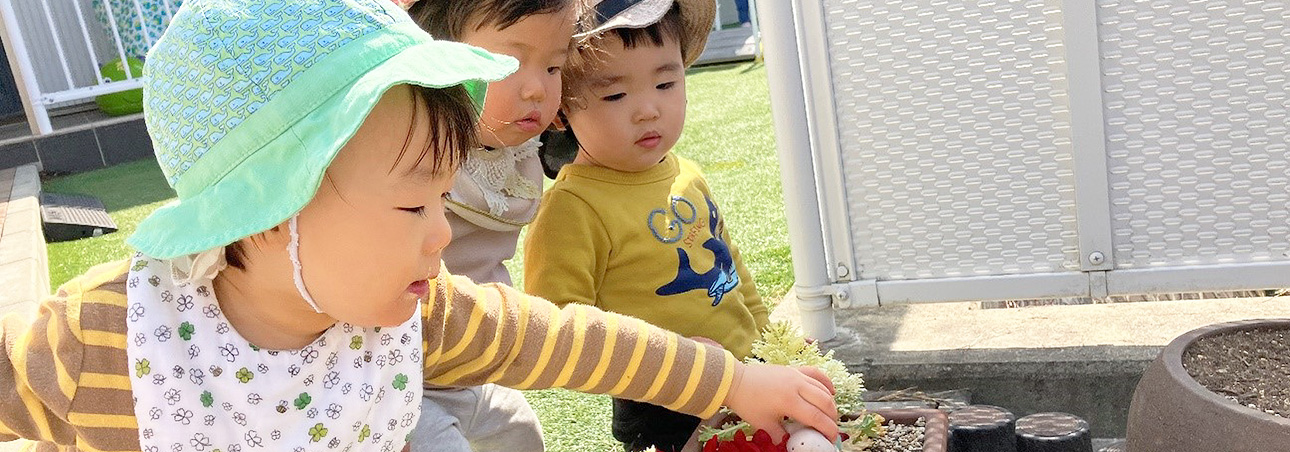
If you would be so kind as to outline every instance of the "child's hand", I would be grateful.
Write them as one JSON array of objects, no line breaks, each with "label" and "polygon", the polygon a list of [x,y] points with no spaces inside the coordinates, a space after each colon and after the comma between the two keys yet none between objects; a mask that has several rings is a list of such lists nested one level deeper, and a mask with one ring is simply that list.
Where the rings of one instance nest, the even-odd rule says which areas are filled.
[{"label": "child's hand", "polygon": [[786,416],[818,431],[831,440],[837,437],[837,409],[833,399],[834,387],[825,374],[814,367],[793,368],[782,366],[759,364],[740,364],[743,368],[741,377],[736,382],[725,400],[725,405],[754,427],[766,431],[772,438],[781,439],[787,434],[780,422]]}]

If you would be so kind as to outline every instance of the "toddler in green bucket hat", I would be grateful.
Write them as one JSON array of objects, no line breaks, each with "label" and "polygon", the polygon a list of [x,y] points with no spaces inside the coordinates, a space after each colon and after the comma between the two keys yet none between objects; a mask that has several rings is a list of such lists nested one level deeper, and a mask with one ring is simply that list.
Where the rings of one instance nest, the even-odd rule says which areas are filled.
[{"label": "toddler in green bucket hat", "polygon": [[503,285],[479,285],[441,270],[440,252],[452,237],[443,215],[454,172],[477,141],[474,126],[484,83],[506,77],[516,62],[469,46],[433,40],[390,0],[187,0],[147,58],[144,113],[161,168],[180,199],[147,217],[128,242],[140,251],[132,260],[101,265],[60,287],[32,317],[7,316],[0,327],[6,349],[0,356],[0,441],[22,438],[81,450],[154,451],[325,450],[392,451],[405,447],[419,416],[421,383],[449,386],[496,383],[521,389],[563,387],[657,404],[678,411],[709,417],[724,404],[757,426],[774,431],[785,415],[830,434],[836,432],[830,382],[817,370],[739,363],[725,350],[699,344],[641,321],[583,306],[561,308]]}]

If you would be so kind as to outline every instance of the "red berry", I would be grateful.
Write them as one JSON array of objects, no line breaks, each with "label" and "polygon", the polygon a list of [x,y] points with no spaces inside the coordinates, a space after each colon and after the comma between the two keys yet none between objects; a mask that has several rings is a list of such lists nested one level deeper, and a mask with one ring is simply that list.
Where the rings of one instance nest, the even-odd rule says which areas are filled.
[{"label": "red berry", "polygon": [[734,440],[737,443],[742,443],[747,442],[748,438],[743,430],[740,430],[735,433]]},{"label": "red berry", "polygon": [[760,446],[772,446],[773,442],[768,432],[764,430],[759,429],[753,434],[752,442]]},{"label": "red berry", "polygon": [[718,447],[719,439],[714,437],[709,439],[709,440],[705,442],[703,447],[702,452],[718,452]]}]

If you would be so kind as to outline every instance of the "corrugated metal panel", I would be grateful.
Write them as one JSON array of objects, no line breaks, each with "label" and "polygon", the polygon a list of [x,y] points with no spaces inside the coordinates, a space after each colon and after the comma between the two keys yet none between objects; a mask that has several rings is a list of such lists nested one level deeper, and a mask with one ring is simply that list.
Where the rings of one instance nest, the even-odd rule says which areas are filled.
[{"label": "corrugated metal panel", "polygon": [[1107,145],[1117,268],[1132,268],[1290,260],[1290,77],[1290,7],[1282,0],[1159,2],[1098,0],[1099,33],[1105,94]]},{"label": "corrugated metal panel", "polygon": [[941,0],[829,0],[825,6],[836,115],[855,254],[863,279],[892,280],[1073,271],[1079,268],[1070,123],[1060,0],[962,2]]}]

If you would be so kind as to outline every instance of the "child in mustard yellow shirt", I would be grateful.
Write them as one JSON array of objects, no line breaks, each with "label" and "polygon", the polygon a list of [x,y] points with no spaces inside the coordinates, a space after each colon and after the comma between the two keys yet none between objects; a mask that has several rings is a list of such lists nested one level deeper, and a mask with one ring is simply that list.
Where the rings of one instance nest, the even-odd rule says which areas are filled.
[{"label": "child in mustard yellow shirt", "polygon": [[[713,15],[713,0],[643,0],[620,11],[623,1],[607,0],[597,4],[596,29],[581,35],[579,52],[566,67],[563,113],[568,131],[579,145],[573,162],[563,167],[545,196],[525,243],[525,290],[559,304],[581,303],[636,317],[686,336],[712,340],[740,359],[748,355],[753,342],[768,321],[768,312],[725,226],[721,209],[696,164],[671,153],[685,123],[685,70],[701,52]],[[680,450],[701,419],[646,403],[617,399],[614,404],[613,434],[632,451],[654,447],[661,451]]]}]

